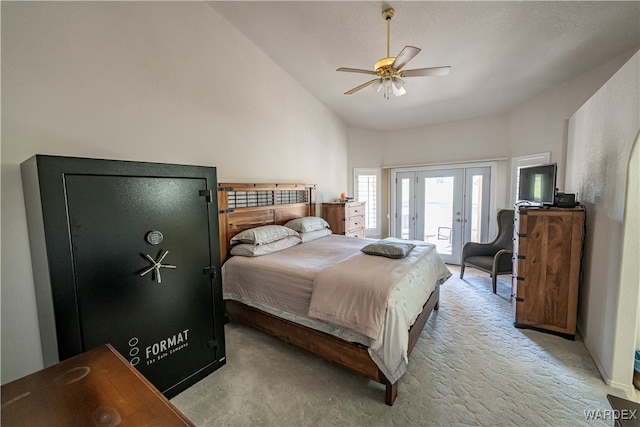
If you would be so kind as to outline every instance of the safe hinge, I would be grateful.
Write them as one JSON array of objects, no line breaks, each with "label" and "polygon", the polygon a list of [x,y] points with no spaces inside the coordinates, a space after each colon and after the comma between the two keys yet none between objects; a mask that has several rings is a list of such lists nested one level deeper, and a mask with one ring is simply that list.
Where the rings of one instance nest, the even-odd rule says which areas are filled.
[{"label": "safe hinge", "polygon": [[216,275],[216,267],[214,266],[208,266],[203,269],[203,273],[205,274],[209,274],[211,277],[215,277]]},{"label": "safe hinge", "polygon": [[518,302],[524,302],[524,298],[519,297],[515,297],[515,300]]},{"label": "safe hinge", "polygon": [[207,348],[212,349],[217,349],[218,345],[218,344],[217,340],[209,340],[207,343]]},{"label": "safe hinge", "polygon": [[519,281],[524,281],[525,279],[525,277],[523,276],[516,276],[516,280]]},{"label": "safe hinge", "polygon": [[209,189],[205,190],[201,190],[199,191],[199,195],[205,197],[207,203],[211,203],[213,200],[213,191]]}]

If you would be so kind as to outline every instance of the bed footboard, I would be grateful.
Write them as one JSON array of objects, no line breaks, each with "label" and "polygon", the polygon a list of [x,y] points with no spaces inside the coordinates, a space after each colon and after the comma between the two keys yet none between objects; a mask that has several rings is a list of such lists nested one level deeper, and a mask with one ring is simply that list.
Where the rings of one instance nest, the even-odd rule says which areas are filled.
[{"label": "bed footboard", "polygon": [[[233,300],[225,300],[226,315],[232,320],[241,322],[290,344],[297,346],[334,364],[346,368],[359,375],[385,385],[385,404],[392,406],[397,396],[397,382],[391,384],[380,371],[369,355],[366,347],[360,344],[352,343],[322,332],[286,320]],[[410,354],[433,309],[437,309],[439,297],[439,284],[434,290],[425,304],[421,313],[409,330],[409,341],[408,354]]]},{"label": "bed footboard", "polygon": [[357,374],[376,381],[381,382],[379,370],[368,354],[366,346],[348,342],[328,334],[286,320],[233,300],[225,300],[226,312],[230,319],[244,323],[288,343],[308,351],[330,362],[351,370]]}]

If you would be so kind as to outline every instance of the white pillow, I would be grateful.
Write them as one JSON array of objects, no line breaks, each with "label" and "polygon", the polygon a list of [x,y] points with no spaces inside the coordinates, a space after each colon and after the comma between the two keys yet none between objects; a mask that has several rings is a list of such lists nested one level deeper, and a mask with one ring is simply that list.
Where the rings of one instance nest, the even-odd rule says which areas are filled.
[{"label": "white pillow", "polygon": [[244,243],[255,245],[261,245],[266,244],[291,236],[299,237],[297,232],[289,228],[279,225],[266,225],[245,230],[234,236],[231,240],[231,244]]},{"label": "white pillow", "polygon": [[231,255],[252,257],[264,255],[286,249],[301,243],[300,237],[294,236],[289,236],[282,239],[272,242],[259,245],[255,245],[247,243],[241,243],[232,247],[230,251]]},{"label": "white pillow", "polygon": [[325,228],[329,228],[329,225],[322,217],[308,216],[291,220],[285,224],[285,226],[298,232],[307,232],[325,229]]},{"label": "white pillow", "polygon": [[299,233],[303,243],[309,242],[326,236],[332,234],[332,230],[326,228],[322,229],[308,232]]}]

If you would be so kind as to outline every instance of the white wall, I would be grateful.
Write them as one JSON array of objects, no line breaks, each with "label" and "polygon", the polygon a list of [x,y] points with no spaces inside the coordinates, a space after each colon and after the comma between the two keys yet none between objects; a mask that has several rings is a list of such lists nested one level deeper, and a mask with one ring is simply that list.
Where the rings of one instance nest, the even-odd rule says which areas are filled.
[{"label": "white wall", "polygon": [[557,186],[560,190],[568,192],[564,187],[568,123],[570,116],[593,94],[633,55],[634,51],[629,51],[595,69],[544,92],[522,104],[511,111],[509,136],[511,157],[543,152],[551,152],[551,162],[558,163],[558,179]]},{"label": "white wall", "polygon": [[637,140],[640,124],[640,52],[636,54],[574,114],[569,123],[569,134],[567,172],[567,189],[571,192],[579,192],[583,203],[587,209],[587,229],[583,267],[584,279],[581,288],[579,322],[585,343],[608,384],[631,390],[638,310],[638,296],[640,284],[638,241],[638,216],[637,205],[640,198],[640,184],[635,173],[636,182],[628,182],[629,166],[633,144]]},{"label": "white wall", "polygon": [[508,135],[509,118],[508,114],[501,114],[438,124],[410,129],[387,132],[383,135],[387,142],[383,147],[383,159],[386,166],[423,165],[427,164],[450,163],[499,158],[504,157],[509,146]]},{"label": "white wall", "polygon": [[220,182],[301,182],[318,184],[318,202],[325,201],[345,190],[347,183],[347,126],[211,8],[202,2],[37,2],[2,2],[2,143],[1,150],[2,172],[1,344],[2,384],[43,368],[19,165],[34,153],[216,166]]}]

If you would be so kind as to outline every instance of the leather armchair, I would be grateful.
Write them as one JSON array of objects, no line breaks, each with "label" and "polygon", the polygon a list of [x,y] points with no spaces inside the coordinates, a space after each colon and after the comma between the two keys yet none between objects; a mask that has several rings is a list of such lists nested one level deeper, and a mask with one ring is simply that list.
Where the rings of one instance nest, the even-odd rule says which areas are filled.
[{"label": "leather armchair", "polygon": [[493,293],[496,293],[497,283],[497,276],[503,274],[511,274],[512,270],[514,210],[502,209],[497,213],[498,233],[496,237],[492,242],[484,243],[468,242],[463,246],[461,260],[460,278],[463,278],[466,265],[486,272],[490,274],[492,278]]}]

